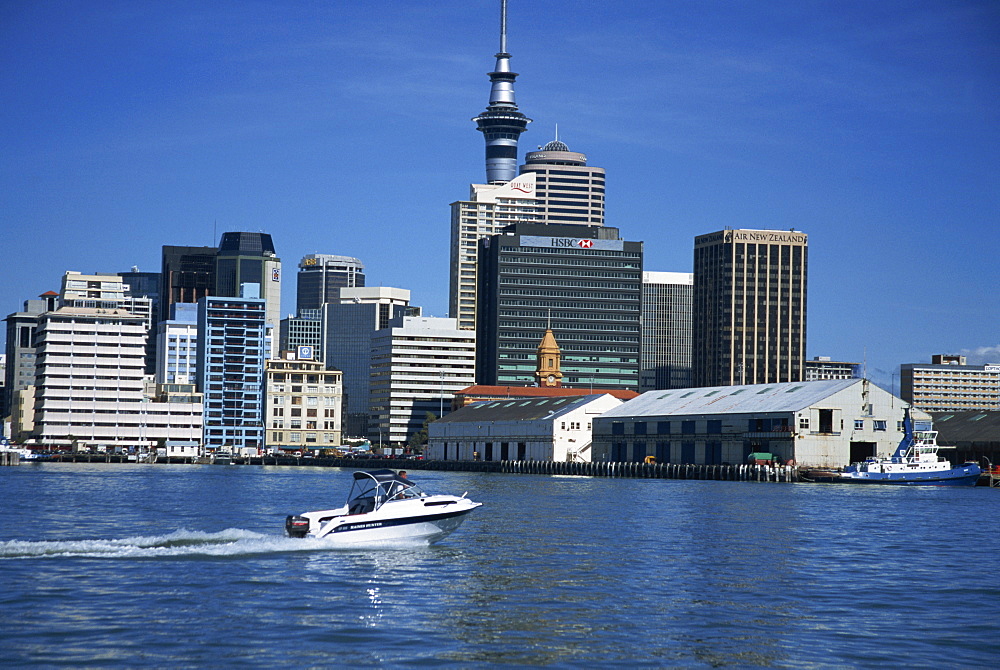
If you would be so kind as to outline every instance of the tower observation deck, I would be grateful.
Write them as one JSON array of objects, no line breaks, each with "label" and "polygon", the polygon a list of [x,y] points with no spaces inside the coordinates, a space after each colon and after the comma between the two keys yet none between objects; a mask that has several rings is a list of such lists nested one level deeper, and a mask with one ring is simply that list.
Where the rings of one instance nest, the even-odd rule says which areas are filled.
[{"label": "tower observation deck", "polygon": [[510,55],[507,51],[506,38],[506,0],[501,0],[501,10],[500,51],[495,55],[496,59],[495,71],[488,73],[492,84],[489,103],[485,111],[473,119],[477,124],[477,129],[484,134],[486,145],[486,166],[488,183],[508,182],[516,177],[518,172],[517,157],[517,144],[519,135],[526,130],[527,125],[531,120],[518,110],[515,100],[513,83],[518,75],[510,70]]}]

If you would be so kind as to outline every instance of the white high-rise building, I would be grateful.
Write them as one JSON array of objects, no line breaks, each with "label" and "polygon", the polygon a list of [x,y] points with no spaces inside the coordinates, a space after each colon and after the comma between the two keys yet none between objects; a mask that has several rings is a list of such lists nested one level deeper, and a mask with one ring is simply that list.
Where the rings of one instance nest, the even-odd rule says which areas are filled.
[{"label": "white high-rise building", "polygon": [[144,359],[147,330],[144,316],[135,315],[119,308],[79,307],[67,306],[40,315],[36,338],[36,373],[33,442],[42,445],[66,447],[152,447],[162,440],[200,441],[203,407],[200,402],[150,402],[144,395]]},{"label": "white high-rise building", "polygon": [[473,330],[476,326],[477,250],[478,240],[499,233],[503,227],[514,223],[527,222],[541,222],[543,217],[536,204],[536,173],[530,172],[518,177],[505,184],[471,184],[470,189],[470,200],[451,203],[451,245],[450,316],[458,319],[459,328]]},{"label": "white high-rise building", "polygon": [[439,418],[451,405],[454,393],[473,384],[475,380],[475,332],[458,328],[457,319],[445,318],[399,316],[391,321],[388,327],[373,333],[371,343],[371,373],[369,438],[387,445],[402,447],[412,435],[420,430],[428,412]]},{"label": "white high-rise building", "polygon": [[197,304],[187,303],[175,303],[170,306],[172,318],[159,324],[157,338],[156,383],[161,384],[197,384],[198,310]]}]

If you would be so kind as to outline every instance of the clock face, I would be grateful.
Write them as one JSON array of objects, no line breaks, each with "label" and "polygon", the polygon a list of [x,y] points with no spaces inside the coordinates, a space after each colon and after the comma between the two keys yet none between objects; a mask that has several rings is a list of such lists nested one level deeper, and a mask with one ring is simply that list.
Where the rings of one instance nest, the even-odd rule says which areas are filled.
[{"label": "clock face", "polygon": [[547,378],[550,383],[555,381],[555,379],[554,375],[549,375],[548,378]]}]

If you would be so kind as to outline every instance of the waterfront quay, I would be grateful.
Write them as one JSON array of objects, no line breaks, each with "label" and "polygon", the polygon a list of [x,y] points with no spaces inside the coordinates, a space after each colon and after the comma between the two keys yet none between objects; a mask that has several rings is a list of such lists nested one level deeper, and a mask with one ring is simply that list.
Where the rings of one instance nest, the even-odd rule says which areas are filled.
[{"label": "waterfront quay", "polygon": [[[228,466],[250,465],[324,467],[363,469],[389,468],[399,470],[412,470],[482,472],[598,477],[773,482],[801,482],[799,466],[754,464],[720,465],[620,462],[490,461],[401,459],[385,458],[328,458],[281,456],[265,456],[236,459]],[[87,463],[135,463],[125,455],[119,454],[65,453],[54,455],[49,462]],[[150,463],[193,464],[196,459],[160,456]]]}]

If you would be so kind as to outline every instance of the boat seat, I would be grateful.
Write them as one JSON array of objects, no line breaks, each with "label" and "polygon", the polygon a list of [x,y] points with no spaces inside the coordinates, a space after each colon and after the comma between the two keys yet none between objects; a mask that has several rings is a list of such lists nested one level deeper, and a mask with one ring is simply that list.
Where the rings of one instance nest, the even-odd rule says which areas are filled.
[{"label": "boat seat", "polygon": [[374,510],[375,506],[375,499],[372,497],[367,497],[363,498],[358,498],[352,501],[351,502],[349,508],[349,514],[361,514],[368,513]]}]

